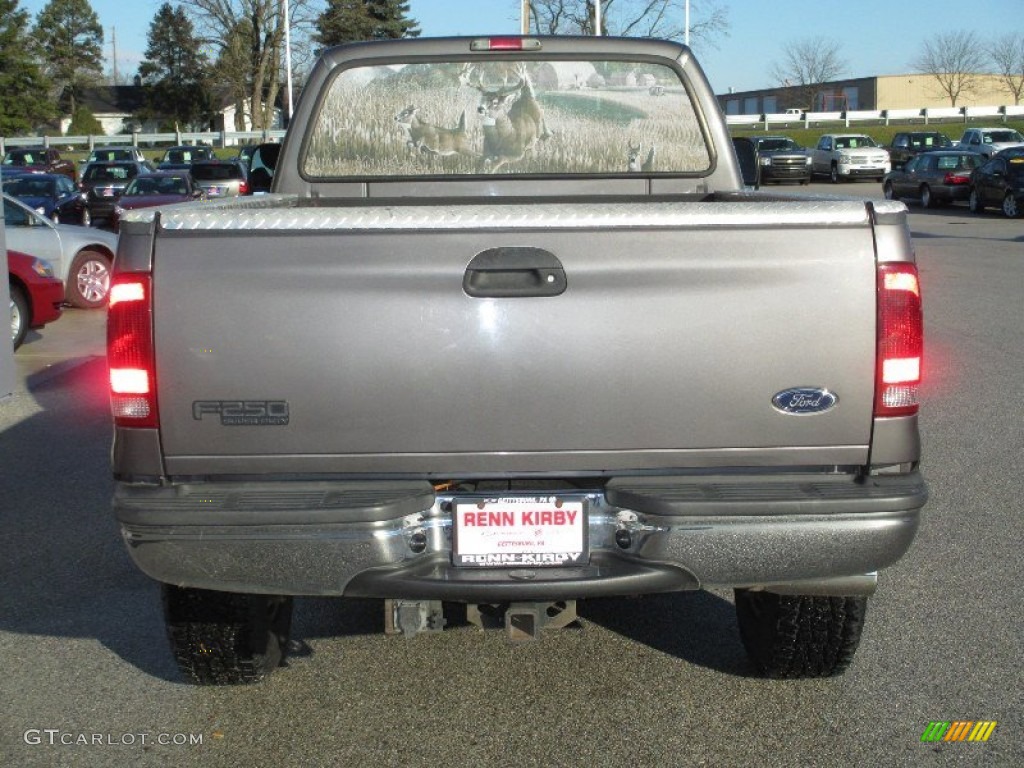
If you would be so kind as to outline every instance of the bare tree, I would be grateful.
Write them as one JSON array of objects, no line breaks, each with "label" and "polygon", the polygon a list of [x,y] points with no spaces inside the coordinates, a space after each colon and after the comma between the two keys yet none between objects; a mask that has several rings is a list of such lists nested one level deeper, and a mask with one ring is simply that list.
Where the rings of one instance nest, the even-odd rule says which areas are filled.
[{"label": "bare tree", "polygon": [[[284,76],[284,0],[180,0],[182,6],[188,9],[218,65],[217,72],[227,83],[230,91],[237,100],[243,92],[254,130],[268,128],[272,122],[274,107]],[[314,18],[309,9],[312,0],[288,0],[293,41],[301,47],[301,36],[295,33],[304,29],[306,39]]]},{"label": "bare tree", "polygon": [[[602,34],[682,40],[685,34],[683,0],[601,0],[602,22]],[[595,7],[594,0],[533,0],[530,4],[530,30],[542,34],[594,34]],[[715,39],[728,33],[728,8],[712,0],[693,2],[690,32],[692,44],[704,43],[714,45]]]},{"label": "bare tree", "polygon": [[988,50],[990,56],[1005,87],[1013,97],[1015,105],[1019,105],[1024,94],[1024,34],[1016,33],[1010,33],[993,41]]},{"label": "bare tree", "polygon": [[987,63],[984,45],[972,31],[954,31],[926,40],[921,51],[912,64],[918,72],[932,76],[937,81],[943,95],[950,99],[951,106],[957,106],[958,99],[973,92],[978,84],[978,73],[984,71]]},{"label": "bare tree", "polygon": [[846,70],[846,63],[840,56],[841,43],[820,36],[797,40],[789,43],[784,47],[782,59],[772,63],[770,72],[773,79],[783,86],[797,88],[798,107],[805,109],[814,109],[814,96],[822,84],[837,79]]}]

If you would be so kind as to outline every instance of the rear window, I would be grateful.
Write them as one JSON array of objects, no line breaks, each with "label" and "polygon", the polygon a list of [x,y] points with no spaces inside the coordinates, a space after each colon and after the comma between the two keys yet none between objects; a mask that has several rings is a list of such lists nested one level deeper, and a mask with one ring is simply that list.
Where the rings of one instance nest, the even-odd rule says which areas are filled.
[{"label": "rear window", "polygon": [[940,170],[965,170],[972,169],[978,166],[981,158],[974,154],[965,154],[957,156],[950,156],[944,155],[937,158],[937,168]]},{"label": "rear window", "polygon": [[83,180],[94,181],[122,181],[134,178],[138,173],[138,168],[133,164],[123,164],[119,165],[90,165],[83,176]]},{"label": "rear window", "polygon": [[234,164],[229,163],[227,164],[194,164],[191,169],[191,174],[194,180],[199,181],[219,181],[236,179],[240,179],[244,176],[240,167]]},{"label": "rear window", "polygon": [[445,62],[351,68],[340,72],[332,81],[317,113],[301,164],[305,176],[311,179],[497,175],[602,175],[638,172],[699,174],[710,169],[710,157],[694,106],[675,69],[650,62],[567,60],[517,62],[489,60],[475,63]]}]

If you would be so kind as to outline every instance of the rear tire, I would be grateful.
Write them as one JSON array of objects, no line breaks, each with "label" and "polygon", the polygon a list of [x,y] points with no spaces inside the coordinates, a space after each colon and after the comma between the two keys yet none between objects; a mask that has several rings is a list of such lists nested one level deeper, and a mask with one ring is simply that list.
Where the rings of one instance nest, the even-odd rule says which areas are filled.
[{"label": "rear tire", "polygon": [[838,172],[838,168],[836,164],[832,164],[830,172],[830,182],[833,184],[838,184],[841,180],[840,176]]},{"label": "rear tire", "polygon": [[13,349],[17,350],[23,343],[29,329],[31,310],[27,299],[21,288],[13,284],[9,284],[10,296],[10,324]]},{"label": "rear tire", "polygon": [[742,641],[754,665],[767,677],[793,679],[835,676],[842,673],[850,664],[859,643],[866,613],[867,597],[839,597],[800,595],[784,595],[768,592],[737,589],[735,595],[737,617]]},{"label": "rear tire", "polygon": [[293,609],[292,597],[240,594],[171,586],[164,584],[163,589],[163,604],[167,631],[172,651],[181,671],[190,682],[199,685],[226,685],[258,682],[283,663],[287,652]]},{"label": "rear tire", "polygon": [[890,200],[896,200],[893,186],[891,182],[885,182],[883,186],[883,192],[885,199]]},{"label": "rear tire", "polygon": [[935,201],[930,187],[926,184],[923,184],[920,190],[920,195],[921,203],[924,208],[931,208],[935,207]]},{"label": "rear tire", "polygon": [[983,213],[984,207],[982,204],[980,196],[977,190],[972,188],[969,194],[968,207],[971,212],[977,214]]}]

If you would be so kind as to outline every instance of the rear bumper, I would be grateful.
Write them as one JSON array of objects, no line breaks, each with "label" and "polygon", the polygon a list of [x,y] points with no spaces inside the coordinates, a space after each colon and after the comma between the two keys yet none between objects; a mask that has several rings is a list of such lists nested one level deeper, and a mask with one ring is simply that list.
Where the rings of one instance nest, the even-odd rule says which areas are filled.
[{"label": "rear bumper", "polygon": [[897,561],[911,545],[928,491],[919,474],[869,478],[862,482],[843,476],[672,478],[611,481],[603,492],[563,494],[587,500],[589,561],[572,567],[467,569],[452,566],[450,496],[434,494],[429,484],[261,483],[160,487],[118,486],[113,503],[130,553],[139,568],[159,581],[184,586],[240,592],[491,602],[571,599],[719,587],[777,586],[808,592],[883,568]]}]

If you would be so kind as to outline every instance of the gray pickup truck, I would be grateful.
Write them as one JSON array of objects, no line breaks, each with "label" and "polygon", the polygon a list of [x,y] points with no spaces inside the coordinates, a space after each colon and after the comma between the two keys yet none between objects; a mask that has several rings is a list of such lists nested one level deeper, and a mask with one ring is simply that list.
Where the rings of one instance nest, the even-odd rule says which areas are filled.
[{"label": "gray pickup truck", "polygon": [[131,212],[124,217],[110,294],[108,344],[114,436],[115,512],[134,562],[160,583],[172,649],[186,677],[199,684],[258,681],[284,659],[295,596],[381,598],[386,630],[410,635],[442,628],[451,617],[504,627],[514,641],[572,622],[580,599],[714,588],[734,588],[740,636],[758,670],[774,677],[815,677],[841,673],[856,650],[877,571],[895,562],[910,546],[927,493],[919,466],[918,403],[923,334],[919,284],[903,204],[777,195],[749,190],[714,95],[689,49],[653,40],[505,37],[387,41],[331,48],[316,63],[280,151],[270,195]]}]

